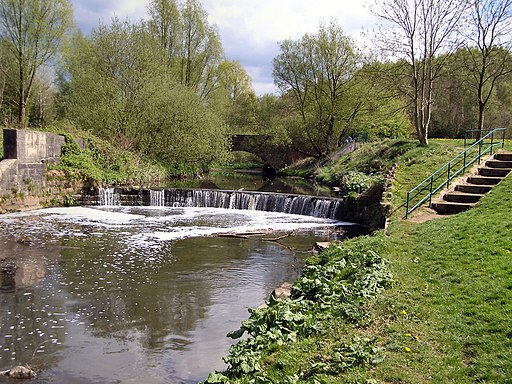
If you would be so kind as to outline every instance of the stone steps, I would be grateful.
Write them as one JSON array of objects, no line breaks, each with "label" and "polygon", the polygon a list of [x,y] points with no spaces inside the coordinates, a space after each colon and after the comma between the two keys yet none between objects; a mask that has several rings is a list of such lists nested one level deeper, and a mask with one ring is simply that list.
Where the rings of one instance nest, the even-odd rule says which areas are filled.
[{"label": "stone steps", "polygon": [[484,167],[480,167],[478,171],[481,176],[494,177],[503,178],[504,177],[510,172],[511,168],[505,168],[499,167],[496,168],[485,166]]},{"label": "stone steps", "polygon": [[512,161],[493,160],[489,160],[485,163],[487,167],[494,168],[505,168],[512,169]]},{"label": "stone steps", "polygon": [[450,193],[446,193],[443,197],[443,200],[450,202],[461,203],[465,203],[470,204],[478,202],[479,200],[483,195],[484,194],[476,194],[461,192],[448,192]]},{"label": "stone steps", "polygon": [[455,186],[455,191],[464,192],[464,193],[473,194],[479,194],[481,195],[486,193],[492,190],[493,185],[487,185],[467,184],[459,184]]},{"label": "stone steps", "polygon": [[467,183],[471,184],[482,185],[489,185],[493,186],[497,184],[501,181],[502,177],[496,177],[482,176],[478,175],[476,176],[469,176],[467,179]]},{"label": "stone steps", "polygon": [[495,154],[494,158],[497,160],[502,161],[512,161],[512,152],[501,152],[496,154]]},{"label": "stone steps", "polygon": [[473,207],[474,207],[475,203],[466,203],[448,202],[440,201],[438,202],[432,202],[431,208],[435,210],[439,214],[453,214],[462,212],[468,210]]},{"label": "stone steps", "polygon": [[431,208],[440,214],[456,214],[467,210],[475,206],[479,199],[491,190],[497,184],[512,171],[512,152],[501,152],[494,155],[493,159],[486,161],[484,165],[478,168],[478,174],[467,177],[466,181],[455,186],[453,191],[447,192],[441,200],[436,201],[431,203]]}]

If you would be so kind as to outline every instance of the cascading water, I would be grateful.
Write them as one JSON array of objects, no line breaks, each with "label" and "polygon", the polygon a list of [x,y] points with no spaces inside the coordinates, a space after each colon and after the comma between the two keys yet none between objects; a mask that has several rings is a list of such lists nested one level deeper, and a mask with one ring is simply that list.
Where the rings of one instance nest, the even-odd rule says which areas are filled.
[{"label": "cascading water", "polygon": [[337,219],[341,206],[342,200],[338,199],[314,196],[288,195],[272,193],[208,190],[189,190],[175,189],[168,191],[168,195],[167,204],[176,207],[211,207],[231,209],[253,210],[278,212],[310,216],[333,219]]},{"label": "cascading water", "polygon": [[219,190],[179,189],[155,190],[137,190],[119,189],[114,193],[113,189],[100,189],[99,205],[140,205],[180,207],[220,208],[227,209],[252,210],[303,215],[338,220],[342,209],[342,200],[335,198],[289,194],[285,194],[262,192]]},{"label": "cascading water", "polygon": [[120,205],[120,198],[119,193],[116,192],[114,188],[104,188],[100,187],[98,191],[98,203],[99,205],[108,206]]},{"label": "cascading water", "polygon": [[165,206],[165,190],[150,190],[150,206]]}]

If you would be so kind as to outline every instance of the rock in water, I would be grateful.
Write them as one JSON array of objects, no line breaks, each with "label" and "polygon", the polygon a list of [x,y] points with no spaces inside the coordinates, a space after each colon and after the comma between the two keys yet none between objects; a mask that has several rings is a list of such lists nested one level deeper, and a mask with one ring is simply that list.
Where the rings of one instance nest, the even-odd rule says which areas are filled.
[{"label": "rock in water", "polygon": [[272,291],[272,296],[276,299],[286,298],[290,298],[292,285],[291,283],[285,282],[279,287],[274,289],[273,293]]},{"label": "rock in water", "polygon": [[16,379],[29,379],[34,378],[36,377],[36,373],[31,369],[27,367],[21,366],[17,366],[8,371],[7,375],[11,378]]}]

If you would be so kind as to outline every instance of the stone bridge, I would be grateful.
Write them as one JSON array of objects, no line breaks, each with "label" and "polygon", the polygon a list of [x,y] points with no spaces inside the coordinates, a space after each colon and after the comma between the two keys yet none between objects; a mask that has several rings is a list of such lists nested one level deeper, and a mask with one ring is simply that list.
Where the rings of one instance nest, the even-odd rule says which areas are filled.
[{"label": "stone bridge", "polygon": [[257,156],[266,164],[270,165],[275,170],[281,169],[292,163],[305,157],[302,153],[294,150],[288,146],[272,144],[270,135],[244,135],[233,135],[231,140],[232,146],[232,151],[243,151],[248,152]]}]

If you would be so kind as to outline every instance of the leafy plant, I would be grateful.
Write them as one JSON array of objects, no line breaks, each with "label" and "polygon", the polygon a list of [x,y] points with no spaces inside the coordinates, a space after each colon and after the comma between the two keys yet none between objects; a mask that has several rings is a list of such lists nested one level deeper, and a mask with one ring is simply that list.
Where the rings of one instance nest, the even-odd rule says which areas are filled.
[{"label": "leafy plant", "polygon": [[[313,340],[330,332],[333,318],[350,323],[358,323],[364,320],[364,305],[392,283],[392,279],[386,261],[371,249],[376,243],[376,239],[366,238],[358,243],[350,241],[333,246],[308,261],[302,275],[293,286],[291,299],[270,299],[267,304],[267,308],[251,309],[249,319],[242,322],[240,329],[227,334],[233,338],[241,338],[245,333],[249,336],[231,347],[228,356],[224,358],[229,367],[225,372],[211,373],[206,383],[228,382],[233,383],[246,383],[249,377],[256,382],[267,383],[280,382],[272,378],[273,365],[280,371],[284,362],[271,360],[274,353],[278,354],[294,345],[299,345],[307,340]],[[333,346],[323,345],[321,349],[328,351],[329,358],[320,363],[314,363],[300,368],[300,372],[286,372],[287,382],[299,382],[320,373],[328,375],[336,375],[354,366],[368,366],[380,361],[381,350],[374,340],[354,337],[346,342]]]}]

